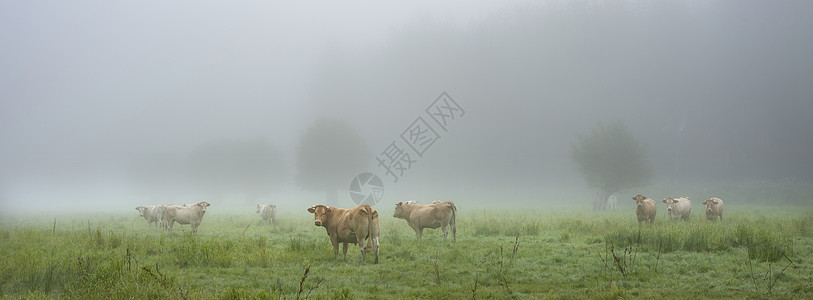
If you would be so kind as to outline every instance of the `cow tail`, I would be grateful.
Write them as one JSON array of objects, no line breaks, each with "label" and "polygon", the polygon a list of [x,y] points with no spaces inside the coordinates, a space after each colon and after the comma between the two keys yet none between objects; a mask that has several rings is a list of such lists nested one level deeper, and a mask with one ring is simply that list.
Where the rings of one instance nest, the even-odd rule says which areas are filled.
[{"label": "cow tail", "polygon": [[452,212],[452,216],[450,220],[450,224],[452,228],[453,234],[453,236],[456,236],[456,207],[452,202],[451,204]]},{"label": "cow tail", "polygon": [[377,215],[377,212],[373,211],[373,210],[370,206],[366,206],[365,211],[367,212],[368,218],[368,225],[367,240],[367,244],[366,248],[370,251],[372,251],[373,228],[373,220],[375,215]]}]

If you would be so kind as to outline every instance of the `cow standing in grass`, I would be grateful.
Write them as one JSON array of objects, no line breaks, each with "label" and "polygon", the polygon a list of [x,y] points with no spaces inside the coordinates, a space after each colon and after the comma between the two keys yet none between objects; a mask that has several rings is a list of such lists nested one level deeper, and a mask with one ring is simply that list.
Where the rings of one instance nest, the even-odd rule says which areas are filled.
[{"label": "cow standing in grass", "polygon": [[394,212],[393,217],[406,220],[409,226],[415,231],[419,241],[421,240],[423,228],[436,229],[442,227],[444,242],[447,238],[447,227],[451,228],[453,239],[456,243],[456,208],[453,202],[447,201],[445,202],[434,202],[428,205],[416,204],[412,204],[401,202],[397,203]]},{"label": "cow standing in grass", "polygon": [[702,204],[706,206],[705,211],[707,219],[712,221],[716,221],[717,217],[722,223],[723,219],[723,207],[724,209],[723,201],[719,198],[713,197],[704,201]]},{"label": "cow standing in grass", "polygon": [[255,212],[259,213],[262,221],[267,224],[276,223],[276,206],[272,204],[258,204],[257,207],[257,211]]},{"label": "cow standing in grass", "polygon": [[615,209],[617,205],[617,197],[614,193],[613,195],[610,195],[607,200],[607,209]]},{"label": "cow standing in grass", "polygon": [[654,223],[654,219],[657,211],[655,201],[640,194],[633,197],[632,199],[636,201],[636,211],[637,219],[640,225],[642,221],[650,224],[650,225]]},{"label": "cow standing in grass", "polygon": [[668,197],[661,201],[667,205],[667,214],[671,220],[676,220],[681,219],[688,222],[692,208],[691,200],[687,197],[676,198]]},{"label": "cow standing in grass", "polygon": [[[363,263],[365,259],[365,252],[370,250],[371,246],[375,254],[375,264],[378,264],[379,252],[379,219],[377,211],[368,205],[364,204],[352,209],[347,209],[317,205],[311,207],[306,210],[314,215],[314,224],[325,228],[333,247],[336,261],[339,259],[338,248],[339,243],[343,244],[342,248],[345,262],[348,247],[348,243],[358,244],[361,251],[361,262]],[[365,238],[368,242],[365,248]]]},{"label": "cow standing in grass", "polygon": [[148,222],[149,226],[152,226],[153,223],[155,223],[157,228],[160,224],[163,228],[163,224],[162,222],[164,213],[166,206],[162,204],[157,205],[140,206],[135,209],[139,211],[141,217],[144,217]]},{"label": "cow standing in grass", "polygon": [[165,225],[171,235],[174,223],[176,222],[183,225],[190,224],[192,229],[192,233],[195,235],[200,224],[208,206],[211,205],[207,202],[199,202],[189,207],[174,205],[167,206],[164,215],[164,219]]}]

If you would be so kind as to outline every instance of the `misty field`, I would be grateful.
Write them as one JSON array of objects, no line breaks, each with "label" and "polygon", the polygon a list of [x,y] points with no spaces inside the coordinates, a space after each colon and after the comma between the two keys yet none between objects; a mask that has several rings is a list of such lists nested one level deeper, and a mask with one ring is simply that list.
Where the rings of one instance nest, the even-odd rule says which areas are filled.
[{"label": "misty field", "polygon": [[813,298],[813,211],[808,207],[787,206],[775,207],[761,206],[727,207],[724,224],[706,221],[698,204],[689,222],[668,221],[661,206],[654,226],[638,226],[630,206],[603,213],[584,211],[499,211],[458,206],[458,242],[443,241],[439,230],[426,230],[420,244],[404,220],[392,218],[392,208],[381,206],[381,262],[375,266],[370,259],[361,265],[358,248],[350,247],[347,262],[333,260],[332,248],[323,228],[312,225],[312,216],[304,211],[281,211],[276,225],[262,225],[250,207],[243,213],[223,213],[212,207],[207,213],[196,237],[191,235],[189,226],[177,226],[173,236],[150,226],[134,211],[104,215],[48,215],[36,217],[4,214],[0,234],[0,290],[5,298],[168,298],[283,299],[428,298],[433,299],[546,298],[556,299],[681,298]]}]

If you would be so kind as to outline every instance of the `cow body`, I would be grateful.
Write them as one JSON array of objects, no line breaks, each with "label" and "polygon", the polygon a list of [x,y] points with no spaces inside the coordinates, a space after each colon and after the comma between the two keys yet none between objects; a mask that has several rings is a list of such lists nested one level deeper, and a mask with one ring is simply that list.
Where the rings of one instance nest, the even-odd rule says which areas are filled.
[{"label": "cow body", "polygon": [[260,214],[261,220],[267,224],[276,223],[276,206],[272,204],[258,204],[257,206],[257,210],[256,212]]},{"label": "cow body", "polygon": [[642,222],[646,222],[650,224],[650,225],[654,223],[654,219],[657,211],[655,202],[651,199],[639,194],[632,198],[632,199],[636,201],[636,213],[639,224]]},{"label": "cow body", "polygon": [[[378,212],[371,207],[365,204],[351,209],[347,209],[318,205],[308,208],[308,212],[313,213],[315,220],[314,225],[324,227],[332,243],[336,260],[339,260],[338,247],[339,243],[343,243],[343,247],[344,260],[347,260],[346,255],[349,243],[358,244],[361,251],[361,262],[363,263],[365,259],[365,252],[372,247],[375,254],[375,263],[378,264],[379,248],[379,236],[380,230]],[[365,247],[365,238],[368,244]]]},{"label": "cow body", "polygon": [[719,198],[713,197],[704,201],[702,204],[706,206],[705,210],[706,216],[708,220],[715,221],[718,217],[722,223],[723,219],[723,207],[724,209],[723,201]]},{"label": "cow body", "polygon": [[154,223],[156,223],[156,227],[162,224],[163,216],[166,206],[160,204],[158,205],[140,206],[135,209],[139,211],[141,217],[144,217],[148,222],[150,227]]},{"label": "cow body", "polygon": [[667,214],[671,220],[676,220],[681,219],[688,222],[692,208],[691,200],[687,197],[676,198],[669,197],[661,201],[667,205]]},{"label": "cow body", "polygon": [[171,234],[174,223],[176,222],[183,225],[190,224],[192,229],[192,233],[195,235],[208,206],[211,205],[207,202],[199,202],[189,207],[174,205],[167,206],[164,215],[164,219],[165,225]]},{"label": "cow body", "polygon": [[447,201],[426,205],[405,203],[401,202],[397,203],[394,212],[393,217],[406,220],[409,226],[415,231],[419,241],[421,240],[423,228],[437,229],[441,227],[443,232],[444,242],[447,238],[447,227],[451,227],[453,239],[456,243],[456,208],[453,202]]},{"label": "cow body", "polygon": [[617,205],[617,197],[614,193],[613,195],[610,195],[607,200],[607,208],[610,209],[615,209]]}]

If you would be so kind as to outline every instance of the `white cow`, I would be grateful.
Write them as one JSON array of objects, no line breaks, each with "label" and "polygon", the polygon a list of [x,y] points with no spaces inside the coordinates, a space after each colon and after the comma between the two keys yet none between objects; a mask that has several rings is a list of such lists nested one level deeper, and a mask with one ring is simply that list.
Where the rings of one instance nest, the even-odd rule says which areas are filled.
[{"label": "white cow", "polygon": [[688,222],[692,208],[692,204],[690,198],[683,196],[685,197],[676,198],[668,197],[661,201],[667,205],[667,214],[671,220],[676,220],[681,219]]},{"label": "white cow", "polygon": [[207,202],[199,202],[190,207],[186,207],[177,205],[171,205],[167,206],[164,215],[164,221],[170,234],[171,234],[174,223],[176,222],[183,225],[190,224],[192,228],[192,233],[195,235],[208,206],[211,205]]},{"label": "white cow", "polygon": [[259,213],[262,220],[264,222],[267,224],[276,223],[276,206],[272,204],[258,204],[257,207],[257,211],[255,212]]},{"label": "white cow", "polygon": [[615,194],[613,194],[609,196],[607,200],[607,208],[610,209],[615,209],[617,205],[618,200]]},{"label": "white cow", "polygon": [[141,206],[135,208],[139,211],[141,217],[144,217],[148,222],[150,227],[154,223],[156,223],[156,227],[162,224],[163,216],[166,206],[162,204],[157,205]]}]

